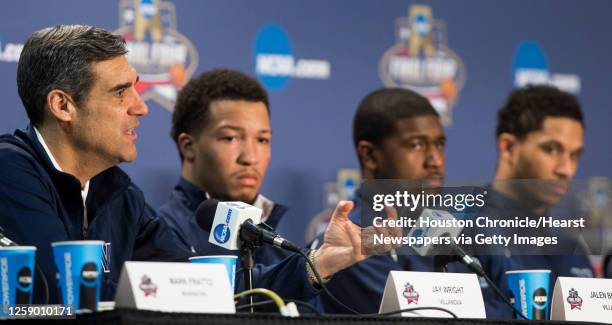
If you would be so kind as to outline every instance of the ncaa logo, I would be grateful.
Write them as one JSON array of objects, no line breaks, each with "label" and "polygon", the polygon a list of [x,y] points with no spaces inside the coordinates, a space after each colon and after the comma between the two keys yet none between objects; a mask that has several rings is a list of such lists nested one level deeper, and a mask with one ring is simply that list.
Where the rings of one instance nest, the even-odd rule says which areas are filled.
[{"label": "ncaa logo", "polygon": [[229,223],[231,219],[232,211],[232,209],[228,209],[225,222],[224,224],[219,224],[215,227],[213,231],[213,235],[216,241],[222,244],[226,243],[229,239],[231,236],[229,227]]},{"label": "ncaa logo", "polygon": [[438,212],[436,211],[432,211],[432,215],[433,219],[438,220],[443,219],[442,215]]},{"label": "ncaa logo", "polygon": [[[422,228],[418,228],[413,231],[412,236],[414,238],[420,238],[424,237],[425,233]],[[418,242],[413,245],[415,247],[422,247],[423,245],[423,243],[422,242]]]},{"label": "ncaa logo", "polygon": [[284,88],[291,78],[316,79],[329,79],[331,68],[330,62],[325,60],[303,59],[299,59],[294,56],[294,51],[288,33],[281,27],[275,24],[266,24],[260,30],[257,35],[255,42],[254,54],[255,72],[258,79],[270,90],[280,90]]},{"label": "ncaa logo", "polygon": [[25,44],[17,43],[12,43],[8,42],[8,43],[3,42],[2,34],[0,34],[0,62],[18,62],[21,52]]},{"label": "ncaa logo", "polygon": [[229,240],[230,236],[230,232],[229,227],[225,224],[218,224],[214,229],[214,237],[216,241],[222,244],[226,243]]},{"label": "ncaa logo", "polygon": [[540,44],[534,41],[523,41],[519,46],[514,56],[513,63],[513,68],[514,86],[518,88],[524,87],[531,84],[536,85],[551,85],[564,91],[576,94],[580,93],[581,81],[579,76],[574,74],[560,73],[552,73],[546,54]]}]

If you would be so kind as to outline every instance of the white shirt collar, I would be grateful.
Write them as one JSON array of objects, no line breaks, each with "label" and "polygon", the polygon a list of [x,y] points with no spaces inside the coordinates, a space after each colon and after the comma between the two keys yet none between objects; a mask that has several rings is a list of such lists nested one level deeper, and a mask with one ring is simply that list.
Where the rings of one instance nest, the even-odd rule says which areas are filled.
[{"label": "white shirt collar", "polygon": [[[40,142],[44,149],[47,155],[51,161],[54,167],[59,171],[64,172],[55,159],[52,154],[42,136],[40,132],[38,131],[36,127],[33,127],[37,137],[38,141]],[[85,201],[88,193],[89,187],[89,182],[88,180],[82,188],[81,193],[84,203]]]},{"label": "white shirt collar", "polygon": [[[262,209],[261,223],[262,222],[266,222],[268,218],[269,218],[274,207],[274,202],[269,199],[261,194],[258,194],[258,195],[255,201],[252,205],[258,208]],[[207,199],[211,198],[207,191],[205,194],[206,199]]]},{"label": "white shirt collar", "polygon": [[41,134],[37,129],[36,127],[33,127],[37,137],[38,141],[40,142],[44,149],[47,155],[56,169],[62,172],[64,172],[59,165],[53,156],[45,142]]}]

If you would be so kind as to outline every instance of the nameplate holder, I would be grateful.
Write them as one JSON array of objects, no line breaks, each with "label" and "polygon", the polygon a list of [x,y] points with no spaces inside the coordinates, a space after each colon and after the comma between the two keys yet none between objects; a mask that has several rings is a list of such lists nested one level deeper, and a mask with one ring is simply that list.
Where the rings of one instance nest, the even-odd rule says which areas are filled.
[{"label": "nameplate holder", "polygon": [[220,264],[145,262],[130,261],[125,263],[121,273],[119,284],[116,296],[116,307],[133,308],[143,310],[151,310],[169,312],[215,313],[235,313],[235,307],[226,269],[224,265]]},{"label": "nameplate holder", "polygon": [[551,320],[584,321],[600,322],[612,324],[612,279],[583,278],[569,277],[558,277],[554,288],[551,309]]},{"label": "nameplate holder", "polygon": [[[461,318],[486,318],[484,303],[480,286],[476,274],[457,273],[417,272],[407,271],[391,271],[388,276],[379,313],[384,313],[416,307],[437,307],[447,309]],[[438,310],[419,310],[410,312],[403,312],[400,316],[409,317],[453,317],[448,313]]]}]

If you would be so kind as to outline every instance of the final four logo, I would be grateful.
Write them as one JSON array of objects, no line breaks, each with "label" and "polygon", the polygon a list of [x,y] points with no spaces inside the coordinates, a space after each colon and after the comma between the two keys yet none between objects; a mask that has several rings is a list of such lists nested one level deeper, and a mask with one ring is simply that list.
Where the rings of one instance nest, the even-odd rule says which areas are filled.
[{"label": "final four logo", "polygon": [[402,292],[402,296],[407,299],[407,304],[409,304],[413,303],[418,304],[419,296],[420,296],[418,292],[414,289],[414,286],[409,283],[407,283],[406,282],[404,291]]},{"label": "final four logo", "polygon": [[386,86],[407,88],[415,91],[428,98],[436,110],[440,113],[443,124],[447,126],[452,123],[452,117],[451,110],[456,101],[465,81],[465,70],[461,58],[446,46],[446,26],[444,22],[433,18],[432,10],[429,6],[421,5],[412,5],[409,10],[409,16],[400,18],[397,20],[396,44],[385,52],[379,64],[379,70],[380,78]]},{"label": "final four logo", "polygon": [[157,290],[158,288],[156,284],[152,282],[151,278],[144,274],[141,278],[141,284],[140,282],[139,287],[143,292],[145,297],[149,296],[154,297],[156,297]]},{"label": "final four logo", "polygon": [[125,38],[129,51],[127,55],[129,63],[137,70],[140,80],[136,87],[143,100],[154,100],[168,110],[172,112],[178,89],[187,82],[198,66],[198,55],[191,42],[177,31],[177,26],[175,8],[173,3],[160,0],[120,0],[120,27],[116,32]]},{"label": "final four logo", "polygon": [[566,300],[570,305],[571,310],[576,309],[581,310],[583,299],[579,296],[577,291],[573,287],[569,292],[568,296]]}]

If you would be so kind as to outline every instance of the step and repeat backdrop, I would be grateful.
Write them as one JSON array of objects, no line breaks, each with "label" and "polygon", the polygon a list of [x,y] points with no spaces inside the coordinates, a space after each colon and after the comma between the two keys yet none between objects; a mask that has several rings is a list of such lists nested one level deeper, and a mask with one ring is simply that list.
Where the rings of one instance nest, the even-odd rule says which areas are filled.
[{"label": "step and repeat backdrop", "polygon": [[272,159],[262,190],[266,196],[291,208],[279,231],[298,242],[304,242],[304,230],[312,217],[325,208],[330,192],[325,184],[335,181],[358,167],[351,139],[352,118],[358,103],[368,92],[381,87],[405,87],[416,90],[429,98],[442,117],[447,133],[447,179],[487,180],[493,177],[496,159],[494,132],[496,112],[512,89],[531,83],[551,84],[578,95],[586,116],[586,137],[585,150],[577,177],[585,179],[598,176],[610,177],[612,161],[611,147],[612,23],[612,2],[567,0],[533,1],[447,1],[353,0],[349,1],[215,0],[119,0],[93,1],[59,0],[52,1],[12,0],[0,2],[0,92],[1,98],[0,133],[27,126],[27,119],[17,93],[16,66],[23,43],[33,31],[52,25],[78,23],[96,25],[123,35],[130,49],[129,60],[139,73],[141,80],[138,90],[149,106],[149,115],[141,120],[138,143],[139,155],[136,162],[121,165],[143,190],[150,204],[156,208],[165,201],[179,177],[180,165],[178,153],[169,135],[172,110],[177,91],[189,78],[209,69],[223,67],[238,69],[258,78],[270,93],[273,132]]}]

